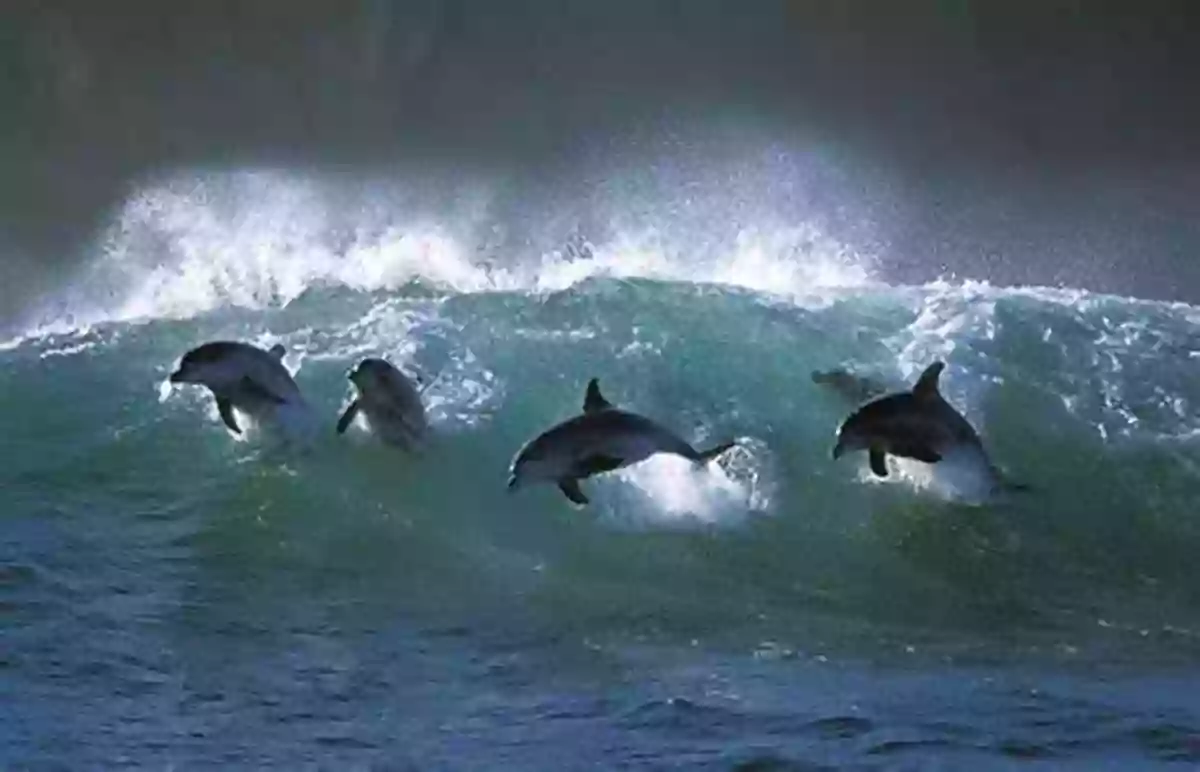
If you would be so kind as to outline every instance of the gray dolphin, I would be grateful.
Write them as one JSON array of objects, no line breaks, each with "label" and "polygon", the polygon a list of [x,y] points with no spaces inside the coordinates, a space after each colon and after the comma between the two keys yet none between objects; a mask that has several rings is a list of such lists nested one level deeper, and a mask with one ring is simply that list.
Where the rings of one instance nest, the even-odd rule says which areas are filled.
[{"label": "gray dolphin", "polygon": [[733,447],[736,442],[725,442],[705,451],[698,451],[674,433],[646,417],[616,408],[602,396],[596,377],[588,382],[582,413],[554,426],[523,445],[512,460],[508,485],[510,491],[539,482],[554,482],[569,500],[578,505],[586,505],[589,500],[580,489],[579,482],[591,476],[636,464],[658,453],[679,455],[699,465],[709,462]]},{"label": "gray dolphin", "polygon": [[419,444],[427,432],[428,424],[421,395],[413,381],[388,362],[379,358],[365,358],[347,376],[355,386],[359,395],[344,411],[337,424],[337,433],[343,434],[360,411],[366,418],[373,432],[385,443],[411,450]]},{"label": "gray dolphin", "polygon": [[839,428],[832,456],[835,460],[847,452],[866,450],[869,455],[870,467],[876,476],[885,477],[889,474],[886,464],[886,454],[910,458],[934,465],[950,454],[982,467],[993,488],[1028,490],[1027,486],[1008,482],[990,460],[975,429],[939,392],[939,378],[945,366],[944,362],[936,361],[925,369],[911,390],[887,395],[863,405],[846,419]]},{"label": "gray dolphin", "polygon": [[838,368],[827,371],[812,371],[811,378],[814,383],[828,388],[836,393],[846,401],[859,406],[871,399],[884,395],[889,389],[881,382],[870,377],[856,375],[843,368]]},{"label": "gray dolphin", "polygon": [[215,341],[203,344],[185,353],[178,367],[168,378],[172,384],[190,383],[207,387],[214,395],[220,416],[225,425],[235,433],[242,433],[233,412],[234,408],[256,418],[265,416],[275,407],[288,403],[305,405],[305,401],[296,383],[281,361],[286,349],[277,343],[268,352],[245,342]]}]

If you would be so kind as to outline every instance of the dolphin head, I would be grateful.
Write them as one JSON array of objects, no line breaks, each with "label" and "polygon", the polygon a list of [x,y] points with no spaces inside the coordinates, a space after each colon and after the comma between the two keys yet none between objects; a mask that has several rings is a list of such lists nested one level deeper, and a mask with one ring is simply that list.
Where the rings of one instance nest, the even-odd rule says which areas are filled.
[{"label": "dolphin head", "polygon": [[867,423],[861,419],[860,414],[856,414],[844,422],[838,430],[836,437],[836,441],[831,454],[833,459],[836,460],[846,453],[868,449],[872,444],[872,433]]},{"label": "dolphin head", "polygon": [[168,379],[172,384],[191,383],[211,386],[227,379],[229,370],[238,353],[236,344],[217,341],[204,344],[188,351],[184,354],[175,370],[170,374]]},{"label": "dolphin head", "polygon": [[421,403],[419,385],[424,385],[420,375],[411,376],[397,368],[385,360],[378,358],[366,358],[347,373],[347,377],[358,389],[361,394],[387,395],[391,400],[396,400],[414,410],[419,410]]},{"label": "dolphin head", "polygon": [[515,491],[525,486],[539,482],[557,481],[565,476],[570,465],[570,459],[557,447],[551,435],[543,434],[523,446],[514,457],[510,467],[510,472],[507,485],[509,491]]},{"label": "dolphin head", "polygon": [[197,353],[200,349],[194,349],[185,353],[174,370],[169,374],[168,381],[174,384],[183,383],[195,383],[200,382],[200,375],[206,364]]},{"label": "dolphin head", "polygon": [[537,458],[535,454],[529,453],[527,448],[523,448],[514,458],[510,466],[507,484],[507,489],[511,492],[518,490],[526,484],[545,477],[539,473],[545,465],[544,460]]},{"label": "dolphin head", "polygon": [[391,369],[391,365],[382,359],[372,357],[363,359],[358,365],[350,370],[347,375],[348,379],[361,390],[369,389],[382,380]]}]

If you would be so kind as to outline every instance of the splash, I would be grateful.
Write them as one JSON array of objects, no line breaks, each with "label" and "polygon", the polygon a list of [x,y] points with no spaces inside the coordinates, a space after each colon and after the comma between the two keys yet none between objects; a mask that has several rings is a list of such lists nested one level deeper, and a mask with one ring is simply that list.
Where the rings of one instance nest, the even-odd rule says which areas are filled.
[{"label": "splash", "polygon": [[1005,493],[986,456],[973,449],[964,449],[946,454],[937,464],[929,464],[909,458],[889,456],[887,462],[890,474],[885,478],[876,477],[865,464],[859,468],[858,479],[865,484],[893,484],[907,487],[919,493],[930,495],[949,502],[975,506],[998,502]]},{"label": "splash", "polygon": [[647,226],[621,226],[623,212],[612,210],[597,242],[575,237],[564,247],[541,252],[495,244],[494,234],[509,227],[485,190],[467,187],[448,205],[422,205],[419,190],[390,186],[349,195],[315,176],[275,171],[241,171],[224,173],[184,173],[143,186],[124,203],[100,237],[95,262],[43,312],[36,330],[71,329],[107,322],[189,318],[222,308],[260,309],[285,307],[319,287],[338,287],[357,292],[394,292],[413,284],[452,294],[559,291],[593,277],[644,278],[712,283],[780,295],[796,302],[820,303],[833,292],[870,284],[869,261],[836,242],[811,222],[785,223],[765,214],[760,224],[726,225],[720,213],[714,211],[709,233]]},{"label": "splash", "polygon": [[759,439],[744,437],[720,459],[701,468],[678,456],[658,455],[616,474],[620,482],[633,488],[643,500],[640,506],[629,507],[621,515],[615,510],[609,515],[626,526],[676,529],[742,526],[750,516],[767,514],[770,510],[775,486],[770,472],[769,451]]}]

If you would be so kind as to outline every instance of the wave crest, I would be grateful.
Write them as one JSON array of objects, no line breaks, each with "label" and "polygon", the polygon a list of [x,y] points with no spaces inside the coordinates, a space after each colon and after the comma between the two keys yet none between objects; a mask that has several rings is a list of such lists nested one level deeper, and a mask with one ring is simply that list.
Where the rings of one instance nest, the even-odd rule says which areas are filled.
[{"label": "wave crest", "polygon": [[228,173],[182,174],[141,188],[119,209],[100,239],[98,258],[43,317],[43,323],[76,324],[191,317],[224,307],[256,309],[288,305],[314,286],[337,286],[360,292],[393,291],[414,282],[451,293],[559,291],[594,276],[709,282],[780,295],[799,302],[819,302],[831,291],[870,283],[869,262],[807,222],[785,224],[765,215],[761,224],[734,225],[715,217],[709,233],[681,232],[689,229],[621,226],[622,213],[614,210],[596,242],[570,233],[553,250],[496,245],[495,233],[509,227],[485,189],[462,191],[452,203],[429,206],[413,190],[377,189],[350,196],[318,178],[272,171],[241,171]]}]

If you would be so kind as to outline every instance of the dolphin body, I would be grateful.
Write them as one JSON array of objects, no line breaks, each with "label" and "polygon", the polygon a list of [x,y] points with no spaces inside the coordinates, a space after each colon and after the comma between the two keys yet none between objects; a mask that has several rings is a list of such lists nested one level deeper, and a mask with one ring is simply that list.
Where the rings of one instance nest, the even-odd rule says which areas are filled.
[{"label": "dolphin body", "polygon": [[844,400],[855,405],[861,405],[869,400],[886,394],[888,390],[884,384],[875,379],[869,377],[856,375],[843,368],[838,368],[827,371],[813,371],[811,375],[812,380],[815,384],[826,387],[836,393]]},{"label": "dolphin body", "polygon": [[288,405],[307,407],[299,388],[281,361],[286,349],[278,343],[267,351],[243,342],[215,341],[203,344],[185,353],[178,367],[168,378],[172,384],[190,383],[207,387],[213,393],[222,422],[237,435],[243,433],[234,414],[234,408],[257,419],[275,416],[276,408]]},{"label": "dolphin body", "polygon": [[594,475],[633,465],[659,453],[679,455],[699,465],[706,464],[734,446],[736,442],[725,442],[705,451],[698,451],[677,435],[648,418],[615,407],[601,395],[597,378],[588,382],[582,413],[555,425],[522,446],[512,460],[508,485],[510,491],[539,482],[554,482],[572,503],[582,506],[590,502],[578,486],[580,481]]},{"label": "dolphin body", "polygon": [[348,378],[357,388],[359,396],[350,403],[337,422],[337,433],[343,434],[360,412],[365,416],[373,433],[387,444],[410,450],[415,449],[426,435],[428,423],[421,395],[413,381],[385,360],[377,358],[365,358],[348,374]]},{"label": "dolphin body", "polygon": [[888,477],[886,455],[911,458],[933,465],[949,457],[982,470],[990,489],[1028,490],[1028,486],[1008,482],[1003,474],[991,461],[976,430],[939,392],[939,378],[946,364],[938,360],[925,369],[911,390],[889,394],[865,404],[848,417],[839,427],[832,457],[836,460],[846,453],[859,450],[868,451],[871,471],[878,477]]}]

